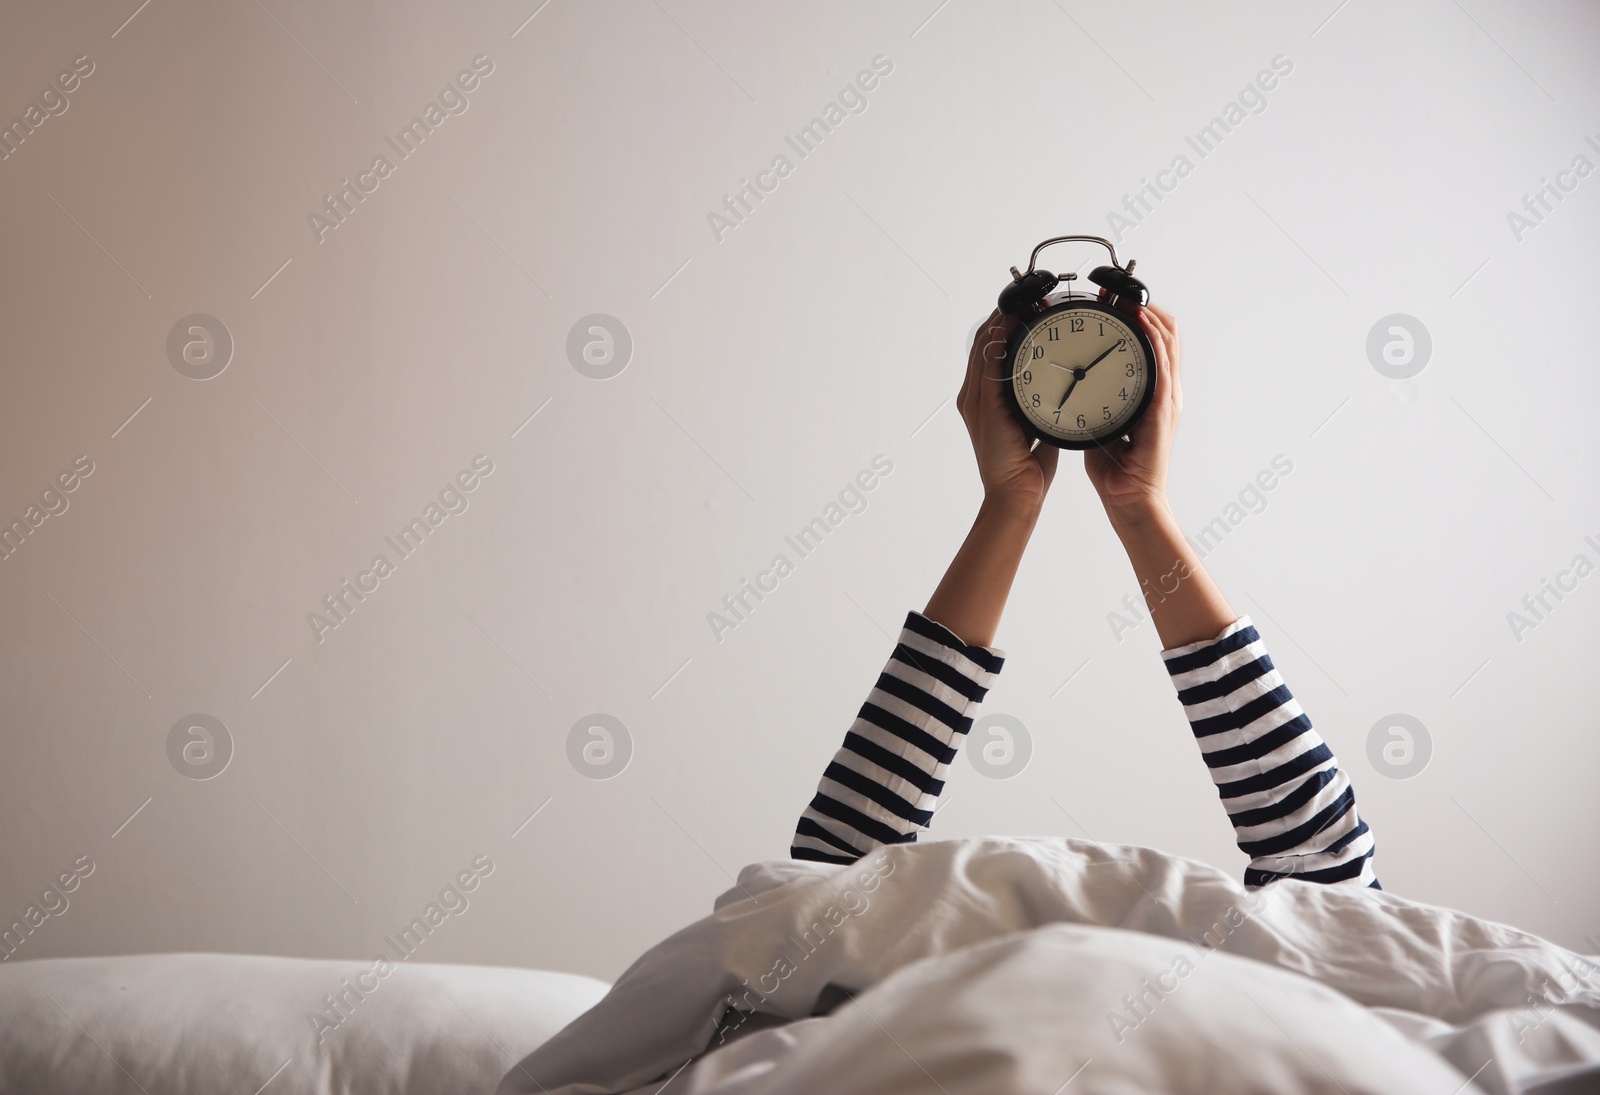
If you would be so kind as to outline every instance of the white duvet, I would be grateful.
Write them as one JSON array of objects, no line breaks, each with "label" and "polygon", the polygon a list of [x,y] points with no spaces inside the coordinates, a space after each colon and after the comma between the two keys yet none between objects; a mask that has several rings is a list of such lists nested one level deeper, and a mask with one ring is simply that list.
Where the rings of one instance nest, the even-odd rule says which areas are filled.
[{"label": "white duvet", "polygon": [[708,915],[641,955],[600,1002],[510,1070],[499,1093],[738,1095],[941,1093],[945,1095],[1067,1095],[1148,1092],[1600,1093],[1600,967],[1592,960],[1508,927],[1374,890],[1285,881],[1252,892],[1210,866],[1145,849],[1066,839],[988,838],[887,847],[848,867],[785,860],[748,865]]}]

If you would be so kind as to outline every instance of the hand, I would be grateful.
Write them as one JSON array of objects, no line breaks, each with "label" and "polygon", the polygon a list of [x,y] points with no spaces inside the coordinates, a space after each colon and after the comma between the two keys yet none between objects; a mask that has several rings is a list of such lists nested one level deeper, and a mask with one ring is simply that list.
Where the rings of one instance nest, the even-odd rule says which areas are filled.
[{"label": "hand", "polygon": [[1040,444],[1035,448],[1006,402],[1005,345],[1017,319],[1001,315],[997,308],[979,329],[970,354],[965,378],[956,402],[970,435],[987,499],[999,503],[1014,503],[1037,510],[1042,504],[1056,470],[1059,452],[1055,446]]},{"label": "hand", "polygon": [[1152,502],[1164,504],[1169,455],[1182,404],[1180,377],[1180,347],[1177,323],[1170,314],[1151,304],[1138,309],[1137,318],[1156,351],[1156,385],[1148,411],[1134,428],[1130,441],[1115,439],[1085,451],[1084,468],[1108,513],[1113,517]]}]

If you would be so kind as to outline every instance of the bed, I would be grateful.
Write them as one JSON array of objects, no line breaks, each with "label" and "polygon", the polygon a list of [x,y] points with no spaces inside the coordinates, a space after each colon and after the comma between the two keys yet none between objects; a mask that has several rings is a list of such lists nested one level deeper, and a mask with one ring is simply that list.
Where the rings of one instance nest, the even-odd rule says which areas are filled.
[{"label": "bed", "polygon": [[708,914],[643,953],[613,985],[571,974],[487,967],[342,962],[195,954],[38,960],[0,965],[0,1092],[5,1095],[429,1093],[523,1095],[1094,1095],[1246,1093],[1572,1095],[1600,1092],[1600,957],[1578,954],[1513,928],[1366,887],[1317,885],[1290,879],[1253,891],[1211,866],[1145,848],[1059,838],[995,837],[884,846],[849,866],[789,860],[750,864]]},{"label": "bed", "polygon": [[882,847],[850,866],[780,860],[746,867],[712,912],[641,955],[595,1007],[523,1059],[504,1078],[499,1095],[795,1095],[824,1092],[834,1095],[1093,1095],[1254,1093],[1571,1095],[1600,1092],[1600,958],[1580,955],[1513,928],[1368,887],[1319,885],[1290,878],[1253,891],[1209,865],[1144,848],[1060,838],[977,838]]}]

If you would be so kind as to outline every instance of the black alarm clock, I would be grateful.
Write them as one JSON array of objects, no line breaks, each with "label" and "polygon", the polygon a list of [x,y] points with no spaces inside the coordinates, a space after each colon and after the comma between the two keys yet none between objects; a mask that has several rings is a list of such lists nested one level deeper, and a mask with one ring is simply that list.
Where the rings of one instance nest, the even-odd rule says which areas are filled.
[{"label": "black alarm clock", "polygon": [[[1088,449],[1128,435],[1150,406],[1156,382],[1156,353],[1136,314],[1149,300],[1148,288],[1132,274],[1136,260],[1120,265],[1113,245],[1102,237],[1073,235],[1046,239],[1034,249],[1026,273],[1011,267],[1012,280],[999,295],[999,311],[1018,320],[1005,348],[1010,402],[1026,433],[1044,443],[1067,449]],[[1087,279],[1106,291],[1103,297],[1073,291],[1074,272],[1058,276],[1036,266],[1038,255],[1046,246],[1069,241],[1095,242],[1109,249],[1112,265],[1096,267]],[[1065,292],[1054,292],[1063,281]]]}]

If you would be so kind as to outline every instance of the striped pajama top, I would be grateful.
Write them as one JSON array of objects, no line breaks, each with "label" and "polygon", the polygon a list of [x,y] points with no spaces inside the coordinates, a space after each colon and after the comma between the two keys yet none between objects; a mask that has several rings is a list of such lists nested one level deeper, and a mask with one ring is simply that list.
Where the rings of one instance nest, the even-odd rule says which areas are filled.
[{"label": "striped pajama top", "polygon": [[[1315,882],[1379,886],[1372,867],[1373,837],[1357,812],[1351,783],[1285,684],[1248,617],[1241,617],[1214,638],[1163,651],[1162,657],[1242,850],[1250,859],[1243,882],[1251,888],[1289,877]],[[792,858],[848,864],[881,845],[914,842],[930,823],[948,771],[976,710],[1005,664],[1002,650],[966,644],[950,630],[914,611],[908,614],[899,640],[798,823],[791,849]]]}]

